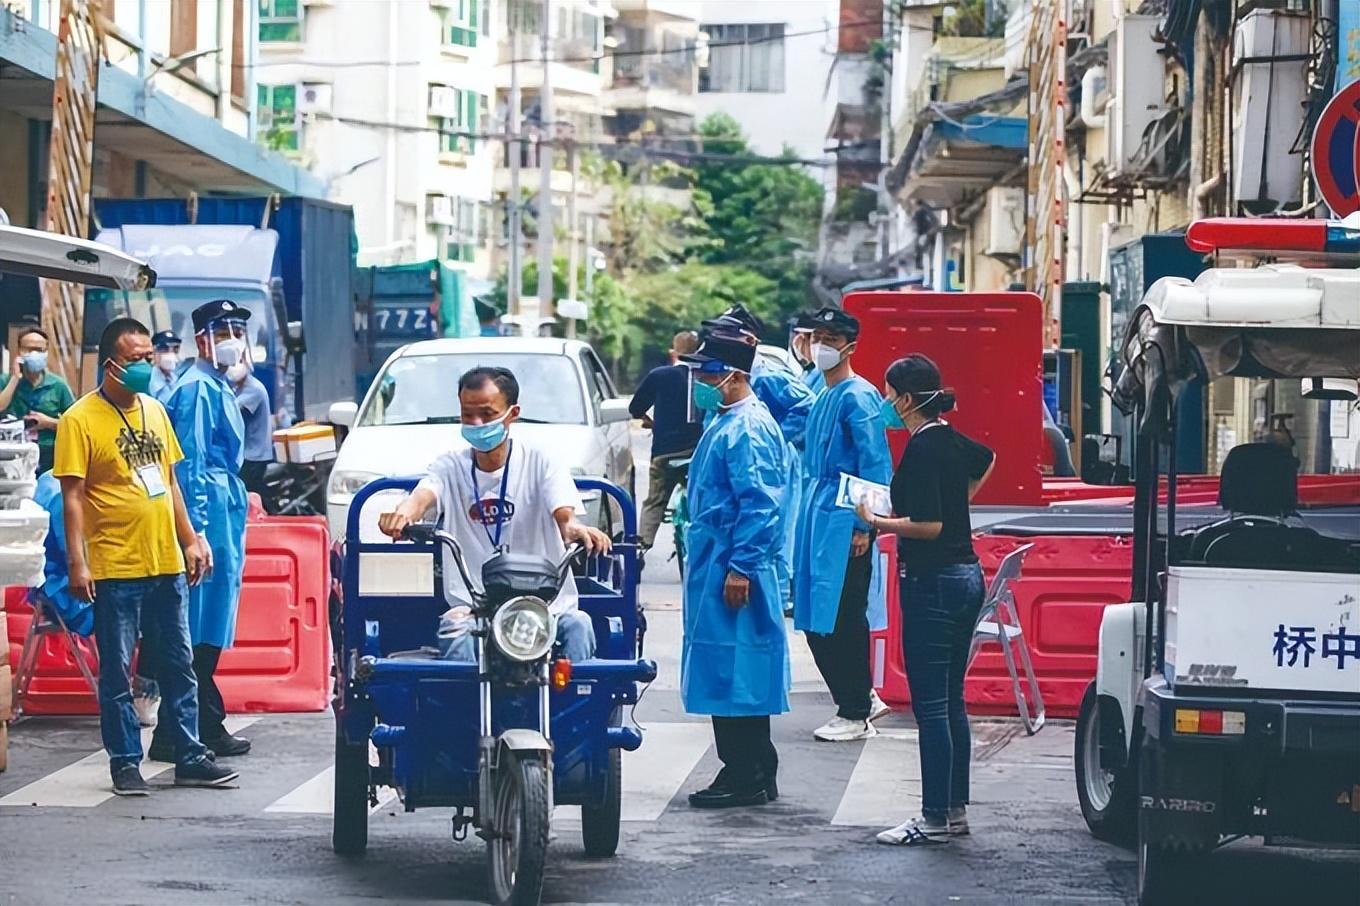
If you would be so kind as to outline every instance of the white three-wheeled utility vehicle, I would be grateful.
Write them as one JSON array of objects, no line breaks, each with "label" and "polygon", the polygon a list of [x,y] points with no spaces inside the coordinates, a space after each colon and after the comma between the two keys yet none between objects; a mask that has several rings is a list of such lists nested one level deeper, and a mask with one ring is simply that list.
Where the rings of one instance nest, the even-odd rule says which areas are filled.
[{"label": "white three-wheeled utility vehicle", "polygon": [[1169,277],[1154,284],[1132,318],[1119,355],[1123,365],[1113,400],[1136,423],[1133,602],[1106,608],[1100,630],[1097,675],[1080,712],[1076,749],[1077,787],[1084,817],[1097,837],[1132,842],[1136,832],[1139,904],[1208,900],[1195,895],[1204,856],[1219,845],[1244,836],[1263,837],[1267,844],[1356,845],[1360,837],[1360,508],[1298,509],[1296,459],[1288,446],[1255,442],[1234,447],[1223,462],[1217,515],[1176,507],[1176,411],[1180,392],[1192,379],[1225,376],[1304,380],[1304,395],[1351,407],[1360,373],[1360,271],[1351,266],[1360,254],[1360,230],[1333,222],[1285,222],[1274,231],[1260,221],[1200,221],[1186,236],[1201,251],[1248,248],[1271,263],[1253,268],[1211,268],[1193,282]]}]

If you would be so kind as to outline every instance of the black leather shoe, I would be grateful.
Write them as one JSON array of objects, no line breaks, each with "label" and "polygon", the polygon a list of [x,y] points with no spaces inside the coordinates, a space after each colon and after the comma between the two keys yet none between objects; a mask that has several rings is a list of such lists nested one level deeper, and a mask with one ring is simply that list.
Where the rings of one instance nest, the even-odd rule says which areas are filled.
[{"label": "black leather shoe", "polygon": [[767,781],[765,789],[768,802],[773,802],[777,800],[779,795],[778,790],[777,781],[773,776]]},{"label": "black leather shoe", "polygon": [[702,809],[719,809],[756,806],[767,804],[768,799],[766,789],[762,787],[738,789],[727,789],[715,790],[711,788],[691,794],[688,798],[691,807]]},{"label": "black leather shoe", "polygon": [[251,750],[251,742],[244,738],[230,735],[226,735],[218,738],[203,740],[203,744],[214,752],[217,757],[230,757],[247,755]]}]

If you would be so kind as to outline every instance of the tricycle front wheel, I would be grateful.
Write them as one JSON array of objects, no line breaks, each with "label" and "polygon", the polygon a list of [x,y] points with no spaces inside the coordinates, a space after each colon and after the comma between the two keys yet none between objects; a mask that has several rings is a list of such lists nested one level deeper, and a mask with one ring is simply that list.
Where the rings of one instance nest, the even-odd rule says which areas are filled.
[{"label": "tricycle front wheel", "polygon": [[493,806],[495,834],[488,841],[488,876],[492,902],[498,906],[538,906],[541,898],[549,834],[550,811],[549,778],[543,755],[539,753],[517,754],[508,752],[503,754],[497,773]]},{"label": "tricycle front wheel", "polygon": [[586,857],[605,858],[614,856],[617,851],[620,835],[622,785],[621,780],[621,749],[611,748],[608,752],[608,764],[606,774],[606,787],[604,799],[599,806],[582,806],[582,835]]},{"label": "tricycle front wheel", "polygon": [[370,774],[368,744],[358,745],[349,744],[337,726],[334,770],[333,849],[336,854],[344,856],[359,856],[364,854],[367,845]]}]

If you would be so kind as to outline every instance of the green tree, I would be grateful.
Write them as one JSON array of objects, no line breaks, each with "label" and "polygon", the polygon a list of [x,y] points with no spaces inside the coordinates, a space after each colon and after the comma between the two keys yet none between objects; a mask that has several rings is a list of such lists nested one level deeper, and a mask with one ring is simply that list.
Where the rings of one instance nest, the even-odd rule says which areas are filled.
[{"label": "green tree", "polygon": [[712,211],[706,219],[714,240],[699,254],[702,262],[749,268],[773,283],[773,294],[767,298],[746,300],[746,304],[769,321],[781,321],[811,303],[810,288],[814,265],[813,261],[824,196],[823,186],[795,162],[796,158],[788,147],[781,156],[784,162],[750,162],[727,159],[754,155],[737,122],[725,113],[708,116],[698,127],[706,157],[695,162],[696,187],[711,200]]}]

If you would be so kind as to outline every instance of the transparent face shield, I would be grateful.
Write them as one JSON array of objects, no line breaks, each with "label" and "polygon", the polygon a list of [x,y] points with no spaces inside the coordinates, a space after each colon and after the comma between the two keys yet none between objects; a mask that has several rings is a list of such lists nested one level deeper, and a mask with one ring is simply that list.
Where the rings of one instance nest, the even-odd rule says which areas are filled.
[{"label": "transparent face shield", "polygon": [[248,341],[245,322],[237,319],[212,321],[199,335],[208,337],[209,355],[213,366],[220,370],[231,369],[240,370],[243,366],[248,372],[251,367],[251,353]]}]

